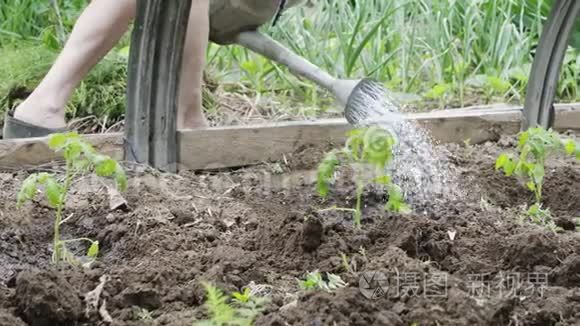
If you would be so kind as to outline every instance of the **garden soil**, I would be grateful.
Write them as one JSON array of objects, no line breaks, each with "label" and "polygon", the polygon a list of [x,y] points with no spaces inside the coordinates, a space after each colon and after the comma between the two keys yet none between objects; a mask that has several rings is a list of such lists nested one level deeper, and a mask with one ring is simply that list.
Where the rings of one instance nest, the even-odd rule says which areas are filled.
[{"label": "garden soil", "polygon": [[[137,167],[129,167],[130,187],[124,195],[127,205],[111,211],[106,184],[86,176],[77,180],[69,197],[63,225],[64,238],[87,237],[100,241],[99,260],[87,267],[53,267],[50,263],[54,213],[41,198],[20,208],[16,208],[16,192],[29,171],[5,171],[0,176],[0,325],[188,325],[207,317],[203,281],[213,283],[228,294],[248,286],[256,295],[266,296],[269,302],[255,322],[260,325],[580,325],[580,233],[575,231],[574,219],[580,216],[580,167],[571,159],[560,157],[551,160],[547,169],[544,205],[551,209],[561,230],[557,232],[521,221],[523,206],[532,202],[532,195],[518,182],[495,171],[494,159],[500,152],[513,150],[514,138],[506,138],[497,142],[465,147],[457,145],[440,146],[439,153],[448,153],[452,169],[459,175],[459,185],[466,194],[465,199],[428,203],[417,213],[401,215],[384,212],[384,196],[368,189],[365,195],[362,229],[354,228],[350,212],[318,211],[336,205],[353,208],[354,186],[348,181],[338,182],[327,200],[316,196],[315,167],[322,154],[321,149],[303,149],[297,153],[289,153],[285,161],[236,170],[168,175]],[[300,290],[297,280],[314,271],[338,274],[348,285],[334,292]],[[46,167],[47,171],[61,171],[59,166]]]}]

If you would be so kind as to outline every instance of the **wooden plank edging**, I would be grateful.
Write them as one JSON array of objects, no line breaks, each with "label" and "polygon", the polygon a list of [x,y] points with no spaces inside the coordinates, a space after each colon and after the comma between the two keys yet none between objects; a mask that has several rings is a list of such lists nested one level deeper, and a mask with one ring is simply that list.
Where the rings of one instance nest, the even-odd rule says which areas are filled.
[{"label": "wooden plank edging", "polygon": [[[325,119],[313,121],[298,121],[257,125],[216,127],[203,129],[179,131],[180,169],[203,170],[244,166],[272,160],[281,160],[283,156],[294,152],[302,147],[324,144],[329,142],[339,143],[344,141],[346,131],[352,128],[344,119]],[[468,139],[474,144],[497,139],[502,135],[517,133],[520,128],[521,108],[511,106],[499,107],[488,108],[476,107],[407,114],[409,118],[416,121],[429,130],[434,140],[443,143],[461,143]],[[49,163],[60,158],[49,149],[47,144],[48,138],[0,140],[0,169],[24,169]],[[123,160],[123,133],[118,133],[85,135],[90,142],[100,151],[118,160]],[[580,130],[580,103],[556,105],[555,129],[560,131],[569,130]]]}]

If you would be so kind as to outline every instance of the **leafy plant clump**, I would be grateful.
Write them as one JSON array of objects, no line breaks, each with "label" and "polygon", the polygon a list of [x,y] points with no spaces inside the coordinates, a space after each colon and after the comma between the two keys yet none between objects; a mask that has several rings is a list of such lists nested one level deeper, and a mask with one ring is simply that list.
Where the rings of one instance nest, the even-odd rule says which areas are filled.
[{"label": "leafy plant clump", "polygon": [[206,291],[207,300],[205,306],[210,316],[210,319],[197,322],[193,325],[200,326],[248,326],[253,325],[255,318],[264,310],[264,306],[267,301],[267,299],[252,295],[250,290],[246,289],[242,292],[235,292],[231,298],[225,295],[219,288],[207,283],[202,283]]},{"label": "leafy plant clump", "polygon": [[309,272],[305,280],[299,280],[299,285],[302,289],[307,290],[322,290],[328,292],[332,292],[338,289],[346,286],[346,283],[342,280],[340,276],[330,273],[326,273],[327,279],[325,281],[322,275],[319,271]]},{"label": "leafy plant clump", "polygon": [[78,175],[93,171],[98,177],[113,177],[119,189],[123,192],[127,186],[127,180],[125,172],[119,163],[107,156],[100,154],[87,142],[76,133],[72,132],[64,134],[53,134],[50,138],[48,144],[51,149],[58,153],[62,153],[66,163],[65,179],[59,180],[56,175],[43,172],[30,175],[24,182],[17,196],[18,207],[22,206],[26,201],[34,199],[41,188],[50,206],[56,210],[56,216],[54,224],[54,236],[52,262],[56,264],[63,262],[75,265],[79,264],[78,258],[66,248],[68,244],[79,242],[89,242],[87,257],[93,260],[99,253],[99,242],[86,238],[80,238],[65,240],[61,239],[60,227],[63,221],[63,211],[66,203],[67,195],[74,178]]},{"label": "leafy plant clump", "polygon": [[[334,207],[330,210],[340,210],[353,212],[355,225],[360,227],[362,214],[362,197],[365,187],[371,184],[376,184],[385,187],[388,195],[388,200],[385,206],[386,210],[399,213],[405,213],[410,211],[409,206],[405,203],[401,189],[392,180],[385,170],[393,158],[393,148],[395,144],[395,139],[386,129],[376,126],[354,129],[348,133],[348,138],[344,147],[340,150],[329,151],[318,167],[317,176],[317,191],[322,197],[326,197],[330,190],[330,185],[339,164],[353,164],[355,167],[356,199],[355,209]],[[368,171],[374,172],[369,176]]]},{"label": "leafy plant clump", "polygon": [[527,215],[533,223],[546,226],[554,225],[549,209],[542,208],[542,195],[546,160],[554,154],[563,153],[574,156],[580,160],[580,148],[574,140],[570,139],[561,138],[559,134],[552,130],[547,130],[540,127],[532,128],[520,133],[517,149],[518,153],[517,157],[511,154],[503,153],[496,160],[496,170],[503,170],[506,176],[510,176],[514,175],[522,180],[528,189],[533,192],[535,203],[528,208]]}]

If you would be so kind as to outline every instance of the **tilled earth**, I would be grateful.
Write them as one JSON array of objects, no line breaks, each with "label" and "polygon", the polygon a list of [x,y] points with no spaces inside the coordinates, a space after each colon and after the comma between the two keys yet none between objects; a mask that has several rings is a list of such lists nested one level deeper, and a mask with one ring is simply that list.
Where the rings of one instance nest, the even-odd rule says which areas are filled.
[{"label": "tilled earth", "polygon": [[[335,205],[353,207],[354,186],[348,182],[340,182],[326,201],[316,196],[313,170],[320,155],[315,149],[292,154],[284,164],[271,164],[233,171],[197,174],[166,175],[132,167],[126,209],[109,210],[108,196],[101,183],[87,177],[76,182],[65,213],[64,238],[84,236],[100,241],[101,251],[97,262],[87,268],[51,267],[50,262],[54,212],[40,199],[17,210],[15,203],[16,192],[29,171],[0,173],[0,325],[188,325],[206,317],[203,281],[211,282],[230,294],[247,286],[270,298],[265,311],[256,319],[256,325],[577,325],[580,321],[580,234],[575,229],[574,219],[580,215],[580,167],[571,159],[558,157],[550,162],[546,177],[544,205],[551,209],[561,232],[521,222],[523,206],[531,202],[530,193],[513,178],[507,178],[494,170],[494,158],[513,144],[512,139],[467,148],[454,145],[446,146],[454,170],[459,174],[460,186],[467,195],[465,199],[427,204],[425,212],[399,215],[383,211],[384,198],[378,193],[367,191],[362,229],[354,229],[350,213],[318,210]],[[300,290],[297,280],[314,270],[337,274],[349,285],[334,292]],[[103,288],[96,301],[87,300],[99,285]]]}]

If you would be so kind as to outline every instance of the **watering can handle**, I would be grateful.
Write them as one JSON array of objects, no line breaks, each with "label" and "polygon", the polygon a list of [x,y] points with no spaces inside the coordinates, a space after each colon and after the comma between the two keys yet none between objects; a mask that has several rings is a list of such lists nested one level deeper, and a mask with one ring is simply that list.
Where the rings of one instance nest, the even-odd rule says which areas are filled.
[{"label": "watering can handle", "polygon": [[209,39],[213,42],[221,45],[225,45],[235,43],[235,38],[239,33],[247,31],[255,31],[261,26],[275,19],[279,16],[281,9],[285,9],[296,6],[304,2],[304,0],[271,0],[210,0],[209,16],[210,22],[210,32]]}]

